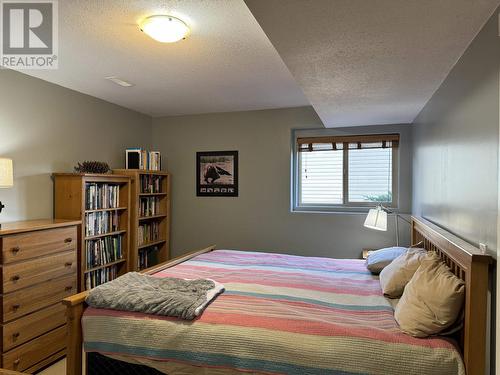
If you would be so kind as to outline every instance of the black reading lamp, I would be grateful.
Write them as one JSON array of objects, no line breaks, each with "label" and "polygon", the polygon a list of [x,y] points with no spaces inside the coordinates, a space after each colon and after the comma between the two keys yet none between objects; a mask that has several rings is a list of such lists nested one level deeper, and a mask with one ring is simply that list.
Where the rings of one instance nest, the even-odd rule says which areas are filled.
[{"label": "black reading lamp", "polygon": [[[0,188],[9,188],[13,186],[13,164],[12,159],[4,158],[0,158]],[[0,200],[0,214],[5,205],[4,206]],[[0,223],[0,227],[1,229],[1,225]]]}]

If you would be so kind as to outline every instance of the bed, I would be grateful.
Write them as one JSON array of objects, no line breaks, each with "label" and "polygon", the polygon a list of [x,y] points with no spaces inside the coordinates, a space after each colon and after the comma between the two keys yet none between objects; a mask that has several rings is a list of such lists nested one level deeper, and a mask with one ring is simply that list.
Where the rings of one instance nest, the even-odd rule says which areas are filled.
[{"label": "bed", "polygon": [[370,275],[361,260],[344,260],[225,250],[204,249],[146,271],[156,277],[212,278],[226,285],[226,291],[209,306],[200,318],[192,322],[137,313],[88,308],[82,303],[86,293],[67,298],[69,339],[68,344],[68,374],[81,374],[81,356],[82,340],[89,360],[89,368],[95,368],[95,360],[115,368],[118,364],[131,373],[206,374],[231,374],[242,373],[277,374],[483,374],[485,361],[485,337],[486,291],[489,257],[482,255],[473,247],[422,219],[412,218],[412,236],[414,241],[423,241],[425,248],[437,252],[457,276],[465,280],[467,291],[466,296],[464,330],[455,338],[437,336],[424,339],[413,338],[401,332],[394,319],[392,306],[382,294],[377,276]]}]

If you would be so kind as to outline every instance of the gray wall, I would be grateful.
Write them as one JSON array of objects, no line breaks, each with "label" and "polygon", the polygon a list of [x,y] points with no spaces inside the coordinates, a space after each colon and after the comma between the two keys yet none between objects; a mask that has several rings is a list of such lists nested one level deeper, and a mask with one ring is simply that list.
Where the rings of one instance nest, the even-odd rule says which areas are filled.
[{"label": "gray wall", "polygon": [[50,176],[51,172],[70,172],[77,161],[88,160],[100,160],[108,162],[112,168],[124,167],[124,151],[126,147],[143,146],[150,146],[151,138],[151,118],[141,114],[89,96],[10,70],[0,70],[0,156],[13,158],[14,162],[15,181],[13,189],[0,189],[0,199],[6,206],[0,217],[0,222],[48,217],[52,217],[52,182]]},{"label": "gray wall", "polygon": [[[416,119],[413,128],[414,155],[413,164],[413,209],[416,214],[421,215],[474,244],[484,243],[488,245],[491,254],[495,257],[498,248],[497,243],[498,206],[499,106],[499,85],[500,39],[498,35],[498,8],[494,14],[457,63],[446,79]],[[493,307],[490,320],[491,333],[490,370],[495,374],[495,324],[496,326],[496,343],[500,338],[500,317],[495,317],[495,309]],[[500,302],[498,294],[500,280],[497,280],[497,293],[495,298],[495,273],[491,279],[491,305],[495,307],[495,301]],[[497,353],[497,368],[500,364],[500,354]]]},{"label": "gray wall", "polygon": [[[153,147],[159,149],[168,163],[167,168],[173,175],[172,202],[172,251],[175,256],[186,251],[212,244],[222,248],[231,248],[247,250],[264,250],[305,255],[336,257],[358,257],[363,247],[380,247],[394,244],[394,234],[392,230],[386,233],[364,229],[362,225],[366,214],[316,213],[290,213],[291,159],[291,143],[292,129],[303,128],[321,128],[322,124],[311,107],[157,118],[153,120]],[[238,198],[218,198],[196,197],[195,188],[195,156],[197,151],[214,151],[219,150],[239,150],[239,181],[240,193]],[[342,129],[343,132],[352,132],[402,131],[401,164],[401,191],[407,192],[401,200],[402,207],[409,212],[411,201],[411,167],[410,126],[405,125],[362,128]],[[403,226],[402,232],[409,229]]]},{"label": "gray wall", "polygon": [[461,58],[444,82],[416,119],[413,128],[414,153],[413,168],[413,204],[414,212],[425,217],[476,245],[480,242],[484,242],[494,251],[497,245],[498,152],[499,140],[499,85],[500,41],[498,37],[498,20],[496,12]]}]

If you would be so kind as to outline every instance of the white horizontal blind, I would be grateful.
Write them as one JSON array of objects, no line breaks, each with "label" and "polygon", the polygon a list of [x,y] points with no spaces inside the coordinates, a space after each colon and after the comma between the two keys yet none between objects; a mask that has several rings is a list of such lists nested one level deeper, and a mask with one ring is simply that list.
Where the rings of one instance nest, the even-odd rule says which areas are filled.
[{"label": "white horizontal blind", "polygon": [[355,149],[349,150],[348,163],[349,172],[348,177],[349,202],[371,202],[375,201],[382,202],[392,202],[392,148],[377,148],[375,149]]},{"label": "white horizontal blind", "polygon": [[329,151],[305,152],[299,153],[299,201],[301,205],[343,204],[343,150],[337,151]]}]

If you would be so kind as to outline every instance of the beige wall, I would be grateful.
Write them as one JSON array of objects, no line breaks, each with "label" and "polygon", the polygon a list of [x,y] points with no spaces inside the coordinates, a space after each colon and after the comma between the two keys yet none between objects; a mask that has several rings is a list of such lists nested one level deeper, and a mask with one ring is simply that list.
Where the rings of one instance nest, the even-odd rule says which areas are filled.
[{"label": "beige wall", "polygon": [[126,147],[149,146],[151,138],[151,118],[133,111],[118,106],[56,85],[9,70],[0,70],[0,155],[14,159],[15,185],[13,189],[0,189],[0,199],[6,206],[0,217],[0,222],[48,217],[52,216],[52,182],[50,176],[52,172],[71,172],[73,167],[78,161],[89,160],[100,160],[108,162],[112,168],[124,167],[124,151]]},{"label": "beige wall", "polygon": [[[264,250],[297,254],[332,257],[358,257],[363,247],[380,247],[395,244],[393,226],[388,233],[372,231],[362,227],[366,214],[316,213],[290,213],[291,167],[291,147],[292,129],[307,128],[322,128],[321,122],[311,107],[159,118],[153,120],[153,146],[161,151],[173,176],[172,203],[172,249],[174,255],[214,243],[219,247],[249,250]],[[239,150],[239,198],[196,197],[195,189],[195,156],[197,151],[214,151],[219,150]],[[410,127],[406,125],[349,129],[362,133],[368,131],[402,131],[401,174],[402,207],[407,213],[410,209],[411,189]],[[402,232],[410,230],[402,223]]]}]

